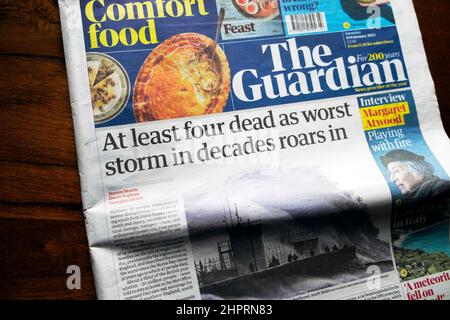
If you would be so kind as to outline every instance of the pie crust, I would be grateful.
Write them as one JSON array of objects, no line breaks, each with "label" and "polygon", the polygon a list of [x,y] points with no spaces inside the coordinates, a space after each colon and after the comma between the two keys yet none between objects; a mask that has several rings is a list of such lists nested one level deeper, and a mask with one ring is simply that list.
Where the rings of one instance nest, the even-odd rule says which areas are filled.
[{"label": "pie crust", "polygon": [[222,112],[228,99],[230,88],[230,71],[227,59],[219,45],[215,46],[213,40],[203,35],[195,33],[185,33],[173,36],[162,43],[147,57],[140,70],[135,82],[133,98],[133,109],[137,122],[141,122],[166,119],[203,115]]}]

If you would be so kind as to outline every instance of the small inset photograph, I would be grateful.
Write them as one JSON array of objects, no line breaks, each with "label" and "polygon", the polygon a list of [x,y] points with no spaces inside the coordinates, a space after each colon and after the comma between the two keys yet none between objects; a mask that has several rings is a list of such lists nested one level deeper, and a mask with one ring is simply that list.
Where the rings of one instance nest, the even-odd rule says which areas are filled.
[{"label": "small inset photograph", "polygon": [[223,40],[243,39],[248,38],[283,35],[283,27],[279,5],[279,0],[216,0],[218,10],[225,10],[224,22],[221,34]]},{"label": "small inset photograph", "polygon": [[248,18],[255,19],[272,19],[280,15],[278,0],[231,0],[231,1],[239,12],[244,16]]},{"label": "small inset photograph", "polygon": [[397,268],[402,279],[409,280],[448,270],[450,269],[450,228],[449,224],[450,192],[450,182],[446,176],[442,177],[436,171],[434,166],[424,155],[405,150],[393,150],[381,157],[382,163],[389,172],[391,181],[398,190],[399,196],[394,197],[394,207],[392,215],[392,233],[393,247]]},{"label": "small inset photograph", "polygon": [[[395,19],[393,13],[392,7],[390,5],[393,0],[340,0],[342,8],[347,15],[352,19],[356,21],[362,20],[366,20],[370,18],[376,18],[375,14],[378,14],[380,19],[381,17],[391,23],[395,23]],[[372,10],[368,8],[376,6],[377,10],[372,9]]]},{"label": "small inset photograph", "polygon": [[447,199],[450,195],[450,180],[438,176],[433,165],[423,155],[402,149],[387,152],[381,159],[382,163],[389,172],[391,182],[394,183],[400,192],[404,203],[424,201],[434,199]]},{"label": "small inset photograph", "polygon": [[215,185],[213,181],[184,195],[185,209],[199,286],[203,299],[288,299],[309,292],[368,277],[368,266],[377,266],[381,273],[395,270],[389,243],[389,217],[370,213],[363,199],[351,192],[340,190],[338,186],[315,170],[297,169],[258,170],[241,173],[229,178],[224,184]]},{"label": "small inset photograph", "polygon": [[111,120],[121,113],[129,100],[130,92],[130,80],[123,66],[116,60],[110,56],[102,53],[87,53],[87,63],[92,105],[94,116],[94,120],[97,125]]}]

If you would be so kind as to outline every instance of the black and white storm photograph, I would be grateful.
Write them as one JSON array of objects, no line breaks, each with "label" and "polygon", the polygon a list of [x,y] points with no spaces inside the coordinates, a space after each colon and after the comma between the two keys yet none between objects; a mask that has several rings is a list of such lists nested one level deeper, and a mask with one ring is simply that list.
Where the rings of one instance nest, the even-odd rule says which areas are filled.
[{"label": "black and white storm photograph", "polygon": [[351,191],[340,189],[339,185],[318,171],[309,169],[298,168],[243,171],[230,176],[219,185],[212,179],[184,195],[184,202],[186,215],[199,286],[203,299],[289,299],[305,293],[368,277],[368,267],[376,265],[382,273],[394,270],[389,239],[389,215],[385,212],[371,213],[363,198]]}]

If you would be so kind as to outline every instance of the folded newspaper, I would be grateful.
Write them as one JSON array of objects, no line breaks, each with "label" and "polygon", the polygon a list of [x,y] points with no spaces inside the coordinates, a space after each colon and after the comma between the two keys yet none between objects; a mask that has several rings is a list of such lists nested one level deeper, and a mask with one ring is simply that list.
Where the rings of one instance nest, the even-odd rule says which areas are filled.
[{"label": "folded newspaper", "polygon": [[450,142],[443,128],[412,0],[59,0],[72,110],[75,128],[84,213],[98,299],[450,299],[450,251],[449,226],[450,182]]}]

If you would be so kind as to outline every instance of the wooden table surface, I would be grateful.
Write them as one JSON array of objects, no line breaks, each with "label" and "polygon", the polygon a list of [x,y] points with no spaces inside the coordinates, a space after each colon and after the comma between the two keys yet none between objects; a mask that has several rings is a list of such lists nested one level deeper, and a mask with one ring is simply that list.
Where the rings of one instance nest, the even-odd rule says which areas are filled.
[{"label": "wooden table surface", "polygon": [[[58,6],[56,0],[0,0],[0,108],[1,112],[0,123],[0,299],[18,298],[23,299],[96,299],[90,263],[84,223],[82,212],[75,146],[61,36]],[[435,82],[443,120],[446,130],[450,134],[450,84],[449,51],[450,29],[448,25],[450,6],[450,0],[414,0],[433,77]],[[66,286],[66,270],[69,265],[78,265],[81,269],[81,290],[68,290]]]}]

